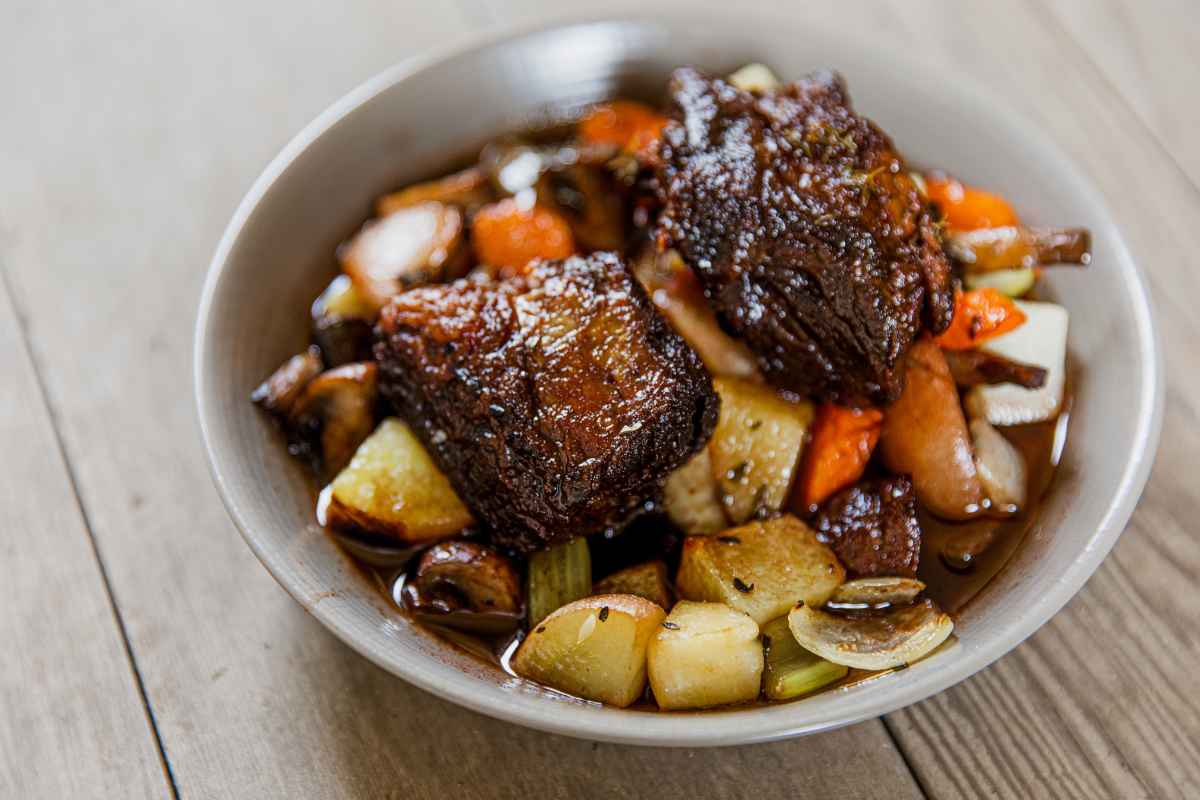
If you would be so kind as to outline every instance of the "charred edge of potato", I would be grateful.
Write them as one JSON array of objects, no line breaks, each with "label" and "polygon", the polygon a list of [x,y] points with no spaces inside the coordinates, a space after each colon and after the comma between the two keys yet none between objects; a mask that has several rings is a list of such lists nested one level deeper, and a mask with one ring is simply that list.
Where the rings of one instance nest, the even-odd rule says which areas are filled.
[{"label": "charred edge of potato", "polygon": [[336,474],[349,462],[355,451],[374,429],[376,421],[377,385],[377,365],[372,362],[345,365],[326,371],[310,382],[296,402],[289,419],[294,452],[307,454],[322,473],[329,475]]},{"label": "charred edge of potato", "polygon": [[305,351],[290,358],[276,370],[251,393],[251,400],[281,422],[286,422],[296,402],[310,382],[320,374],[323,368],[320,349],[311,345]]}]

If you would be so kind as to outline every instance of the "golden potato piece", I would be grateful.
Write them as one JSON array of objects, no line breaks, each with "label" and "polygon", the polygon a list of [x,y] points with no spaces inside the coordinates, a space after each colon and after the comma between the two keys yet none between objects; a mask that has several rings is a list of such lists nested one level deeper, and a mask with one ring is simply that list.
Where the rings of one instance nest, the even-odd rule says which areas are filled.
[{"label": "golden potato piece", "polygon": [[328,522],[332,527],[357,529],[394,538],[409,544],[425,544],[452,537],[473,523],[472,516],[406,424],[395,418],[388,418],[381,423],[356,451],[348,466],[334,478],[328,512]]},{"label": "golden potato piece", "polygon": [[688,537],[685,541],[677,579],[677,590],[680,597],[690,600],[722,602],[763,624],[787,613],[799,600],[819,608],[845,579],[845,571],[832,550],[818,540],[814,531],[794,516],[785,515],[766,521],[756,521],[714,537]]},{"label": "golden potato piece", "polygon": [[672,522],[687,534],[704,535],[718,533],[729,525],[718,496],[717,484],[713,476],[711,456],[708,448],[704,447],[686,463],[669,475],[664,487],[663,507]]},{"label": "golden potato piece", "polygon": [[594,594],[629,594],[644,598],[666,609],[671,607],[671,595],[666,564],[662,561],[651,561],[623,569],[597,582],[594,587]]},{"label": "golden potato piece", "polygon": [[510,663],[517,674],[566,693],[620,707],[628,706],[641,696],[645,686],[647,646],[665,616],[663,608],[643,598],[625,594],[609,594],[585,598],[565,605],[548,616],[526,636]]},{"label": "golden potato piece", "polygon": [[737,525],[757,515],[781,510],[786,502],[804,442],[814,416],[813,405],[809,402],[793,402],[786,400],[770,387],[735,378],[716,378],[713,385],[722,400],[717,427],[709,444],[713,473],[726,514]]},{"label": "golden potato piece", "polygon": [[753,700],[759,696],[764,660],[758,625],[746,615],[719,603],[699,603],[680,601],[674,608],[650,642],[647,659],[649,679],[657,704],[664,709],[701,708]]},{"label": "golden potato piece", "polygon": [[437,202],[426,202],[402,207],[383,217],[370,221],[348,242],[339,249],[338,255],[345,273],[349,275],[364,298],[378,308],[394,295],[412,286],[460,277],[469,263],[469,252],[465,242],[463,214],[457,207]]}]

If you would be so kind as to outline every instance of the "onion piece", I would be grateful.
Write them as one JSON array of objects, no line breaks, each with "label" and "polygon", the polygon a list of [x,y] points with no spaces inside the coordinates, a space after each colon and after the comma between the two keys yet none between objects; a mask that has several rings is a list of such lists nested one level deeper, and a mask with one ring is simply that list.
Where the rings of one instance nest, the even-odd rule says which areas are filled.
[{"label": "onion piece", "polygon": [[801,646],[828,661],[854,668],[869,670],[883,670],[907,665],[929,654],[947,639],[954,629],[953,621],[930,600],[896,608],[884,614],[836,614],[801,605],[791,611],[788,618],[789,627],[796,640]]}]

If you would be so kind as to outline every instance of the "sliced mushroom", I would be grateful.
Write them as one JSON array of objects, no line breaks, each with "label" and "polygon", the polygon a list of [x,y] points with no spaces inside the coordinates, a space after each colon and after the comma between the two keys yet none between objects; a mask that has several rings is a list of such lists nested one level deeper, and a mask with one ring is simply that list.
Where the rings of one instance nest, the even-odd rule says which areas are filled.
[{"label": "sliced mushroom", "polygon": [[969,428],[974,446],[977,471],[985,492],[995,510],[1007,513],[1014,513],[1024,506],[1027,495],[1027,471],[1024,458],[1019,450],[984,418],[971,419]]},{"label": "sliced mushroom", "polygon": [[310,382],[295,403],[289,418],[293,454],[310,456],[315,464],[326,475],[336,474],[349,462],[355,451],[375,427],[377,391],[376,383],[377,365],[372,362],[345,365],[326,371]]},{"label": "sliced mushroom", "polygon": [[464,275],[469,267],[470,250],[465,241],[463,212],[453,205],[431,201],[402,207],[385,216],[368,222],[354,237],[339,248],[338,256],[344,270],[353,280],[365,299],[377,309],[391,297],[409,287],[425,283],[456,279]]},{"label": "sliced mushroom", "polygon": [[848,581],[837,588],[827,603],[828,607],[847,610],[852,609],[869,609],[910,604],[925,588],[925,583],[914,578],[898,576],[861,578]]},{"label": "sliced mushroom", "polygon": [[320,349],[326,366],[330,368],[372,358],[374,306],[363,297],[349,277],[343,274],[337,276],[311,306],[312,332],[314,341]]},{"label": "sliced mushroom", "polygon": [[281,421],[286,421],[291,413],[296,402],[305,388],[321,371],[323,367],[320,349],[311,345],[307,350],[290,358],[252,392],[251,400]]},{"label": "sliced mushroom", "polygon": [[486,172],[478,167],[472,167],[441,178],[409,186],[399,191],[382,196],[376,203],[376,213],[382,218],[400,209],[431,201],[458,206],[467,211],[496,199]]},{"label": "sliced mushroom", "polygon": [[1039,366],[1017,362],[995,353],[980,349],[952,350],[942,351],[956,384],[961,388],[969,388],[979,385],[992,385],[1004,383],[1012,383],[1028,389],[1038,389],[1045,385],[1047,377],[1047,370]]},{"label": "sliced mushroom", "polygon": [[947,251],[955,258],[965,264],[967,272],[983,272],[995,270],[1030,267],[1040,264],[1076,264],[1085,265],[1090,262],[1091,236],[1086,228],[1027,228],[1019,226],[1007,226],[952,233],[946,238]]},{"label": "sliced mushroom", "polygon": [[953,630],[953,621],[930,600],[926,600],[897,607],[884,613],[861,613],[837,614],[801,605],[791,611],[788,618],[789,627],[797,642],[806,649],[831,662],[865,670],[883,670],[910,664],[930,653],[949,637]]},{"label": "sliced mushroom", "polygon": [[456,540],[437,544],[427,550],[421,558],[414,573],[405,584],[402,595],[405,608],[427,621],[481,634],[496,635],[515,630],[522,618],[522,600],[519,576],[509,561],[491,549],[476,542]]}]

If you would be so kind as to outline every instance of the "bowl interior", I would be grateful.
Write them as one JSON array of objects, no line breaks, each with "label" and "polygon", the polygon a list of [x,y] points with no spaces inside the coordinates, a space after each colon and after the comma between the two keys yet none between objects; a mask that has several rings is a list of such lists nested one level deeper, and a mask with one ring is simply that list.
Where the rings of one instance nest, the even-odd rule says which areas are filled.
[{"label": "bowl interior", "polygon": [[[1098,194],[1037,129],[973,87],[948,84],[946,76],[870,43],[854,43],[795,21],[758,24],[656,19],[589,23],[511,36],[416,65],[400,65],[343,99],[302,133],[268,169],[239,209],[214,260],[200,314],[195,372],[201,420],[219,489],[248,542],[281,584],[346,642],[394,674],[476,710],[546,730],[600,739],[658,744],[732,744],[818,730],[881,714],[949,686],[1006,652],[1048,619],[1086,580],[1120,533],[1144,482],[1157,434],[1158,360],[1144,285]],[[910,669],[876,681],[791,704],[707,713],[702,724],[689,715],[620,711],[568,700],[501,673],[422,630],[396,611],[314,523],[309,478],[287,455],[276,432],[246,399],[262,377],[307,342],[306,307],[335,272],[334,250],[368,215],[376,195],[438,172],[478,150],[488,138],[556,110],[617,94],[658,99],[672,67],[691,63],[721,73],[753,60],[769,63],[784,77],[831,65],[845,75],[857,109],[878,122],[913,163],[936,165],[1007,195],[1031,224],[1087,224],[1095,235],[1095,257],[1090,269],[1048,271],[1047,294],[1070,309],[1075,407],[1057,484],[1023,547],[960,619],[957,642]]]}]

